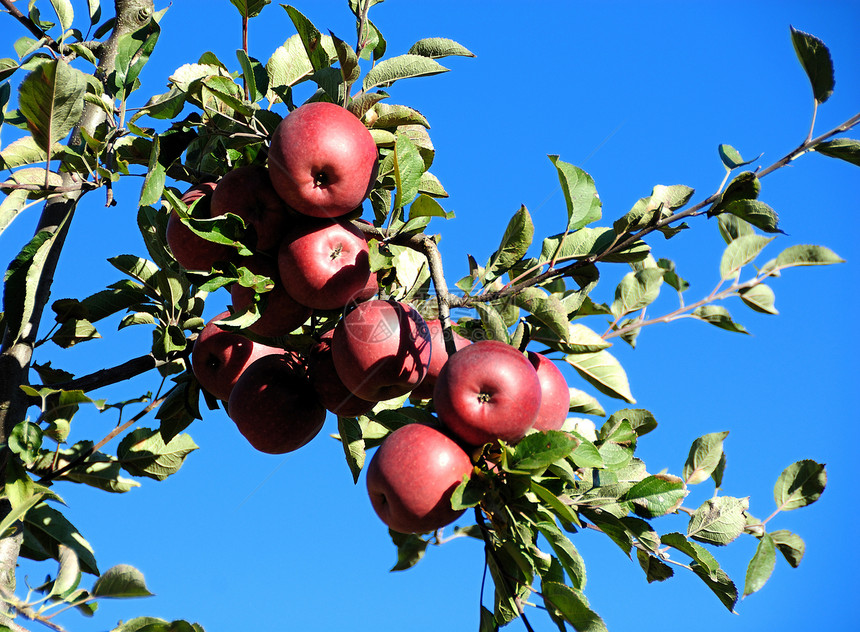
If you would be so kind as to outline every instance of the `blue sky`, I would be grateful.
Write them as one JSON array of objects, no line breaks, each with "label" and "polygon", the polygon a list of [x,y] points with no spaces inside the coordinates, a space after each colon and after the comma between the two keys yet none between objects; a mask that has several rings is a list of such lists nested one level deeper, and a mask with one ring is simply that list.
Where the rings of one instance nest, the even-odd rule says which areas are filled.
[{"label": "blue sky", "polygon": [[[566,209],[548,153],[581,166],[596,180],[606,224],[621,216],[656,184],[687,184],[701,200],[715,190],[725,175],[715,149],[725,142],[767,167],[806,137],[811,113],[810,88],[791,47],[789,24],[824,39],[834,56],[836,92],[819,110],[817,131],[828,130],[860,110],[859,4],[852,2],[454,2],[415,3],[390,0],[370,11],[393,56],[425,36],[457,39],[478,57],[441,60],[453,72],[394,84],[390,101],[415,107],[428,118],[437,154],[432,169],[451,195],[443,204],[457,219],[434,222],[449,282],[467,273],[466,252],[483,261],[494,251],[510,216],[524,203],[532,213],[538,238],[561,231]],[[780,316],[757,315],[738,302],[725,305],[754,336],[732,334],[696,321],[646,327],[634,352],[619,340],[612,349],[627,370],[637,405],[652,410],[661,426],[638,444],[650,470],[680,473],[691,442],[704,433],[729,430],[724,495],[751,496],[751,512],[763,518],[773,511],[772,485],[783,468],[805,457],[827,464],[830,485],[818,504],[775,518],[773,528],[794,530],[806,540],[808,554],[798,570],[779,559],[771,582],[729,614],[697,579],[682,571],[665,583],[648,585],[637,565],[595,532],[573,538],[587,564],[589,600],[611,630],[672,630],[855,629],[860,623],[854,603],[858,554],[851,540],[857,518],[853,436],[858,343],[850,332],[858,304],[856,255],[860,198],[855,167],[812,154],[764,179],[761,198],[779,212],[783,231],[764,257],[796,243],[825,244],[848,261],[836,267],[790,270],[772,283]],[[95,548],[102,568],[127,562],[143,570],[155,599],[104,603],[93,620],[64,619],[68,628],[84,632],[111,629],[117,619],[143,615],[198,621],[210,632],[241,630],[476,630],[483,561],[480,543],[463,539],[431,549],[417,568],[389,574],[396,553],[367,499],[363,479],[354,487],[338,444],[325,434],[337,431],[333,418],[315,441],[289,456],[254,453],[222,412],[215,411],[189,429],[199,446],[178,474],[160,485],[150,481],[125,496],[107,496],[90,489],[58,488],[69,504],[68,514]],[[52,298],[87,296],[120,277],[104,259],[120,252],[145,253],[133,226],[138,183],[133,181],[118,189],[119,206],[105,210],[98,193],[90,195],[73,227]],[[145,94],[162,92],[173,69],[211,50],[234,69],[241,41],[239,16],[227,0],[174,3],[162,20],[162,37],[142,78]],[[698,217],[690,230],[672,240],[654,239],[655,256],[672,258],[691,285],[687,302],[708,294],[716,283],[723,244],[714,223]],[[48,349],[41,356],[81,375],[145,351],[150,332],[131,329],[62,354]],[[250,54],[263,60],[294,31],[285,11],[274,2],[251,25]],[[345,1],[318,0],[295,3],[319,28],[352,42],[355,28]],[[756,543],[749,537],[714,553],[739,586]],[[36,212],[18,219],[0,242],[6,260],[32,232]],[[150,375],[101,395],[115,401],[156,389],[158,380]],[[593,297],[607,302],[627,267],[607,268]],[[91,436],[111,429],[114,418],[81,415],[77,421]],[[649,313],[659,315],[677,306],[668,288]],[[229,299],[222,293],[212,295],[206,314],[220,313]],[[529,612],[535,630],[556,629],[540,611]],[[682,520],[655,520],[660,532],[684,528]],[[712,490],[703,483],[686,504],[703,502]],[[571,370],[564,372],[570,385],[588,389]],[[588,324],[601,333],[607,324],[598,317]],[[599,396],[609,412],[621,403]],[[34,584],[46,570],[31,570]]]}]

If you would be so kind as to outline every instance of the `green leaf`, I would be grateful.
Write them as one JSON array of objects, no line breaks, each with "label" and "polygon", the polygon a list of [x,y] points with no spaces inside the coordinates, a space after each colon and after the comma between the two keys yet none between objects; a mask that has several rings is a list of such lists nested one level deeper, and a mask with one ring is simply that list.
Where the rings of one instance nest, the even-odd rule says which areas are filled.
[{"label": "green leaf", "polygon": [[721,160],[726,168],[730,170],[738,167],[744,164],[741,154],[733,147],[727,144],[720,144],[718,148],[718,152]]},{"label": "green leaf", "polygon": [[664,270],[658,267],[647,267],[626,274],[616,288],[614,300],[611,306],[612,314],[618,318],[629,313],[639,310],[651,304],[657,299],[663,282]]},{"label": "green leaf", "polygon": [[125,598],[155,596],[147,589],[143,574],[135,567],[125,564],[119,564],[105,571],[94,585],[92,592],[93,596],[98,597]]},{"label": "green leaf", "polygon": [[511,297],[512,304],[527,311],[536,319],[548,327],[552,332],[563,340],[567,335],[570,325],[565,307],[555,294],[547,294],[541,289],[534,287],[528,287]]},{"label": "green leaf", "polygon": [[397,549],[397,554],[398,558],[396,564],[389,570],[394,571],[400,571],[408,569],[417,564],[424,555],[429,541],[415,534],[405,534],[389,529],[390,536]]},{"label": "green leaf", "polygon": [[583,591],[586,581],[586,570],[584,561],[574,545],[561,531],[554,522],[541,521],[536,525],[540,533],[546,538],[556,555],[562,567],[567,574],[574,589]]},{"label": "green leaf", "polygon": [[733,321],[727,309],[718,305],[705,305],[694,310],[691,315],[694,317],[731,332],[747,334],[749,333],[743,326]]},{"label": "green leaf", "polygon": [[331,34],[332,40],[336,50],[340,67],[340,73],[343,83],[350,85],[359,79],[361,71],[357,55],[352,47],[342,40]]},{"label": "green leaf", "polygon": [[814,146],[814,150],[819,153],[830,157],[837,158],[855,165],[860,166],[860,141],[846,138],[833,139],[835,140],[821,142]]},{"label": "green leaf", "polygon": [[587,173],[578,167],[560,160],[558,155],[550,155],[549,159],[557,169],[561,187],[564,194],[567,208],[568,219],[567,232],[574,232],[601,218],[602,212],[602,203],[597,193],[593,178]]},{"label": "green leaf", "polygon": [[300,12],[292,6],[282,5],[287,12],[297,31],[305,50],[313,70],[319,70],[330,66],[332,57],[328,52],[323,42],[323,37],[319,30]]},{"label": "green leaf", "polygon": [[772,289],[764,283],[760,283],[750,288],[744,289],[739,291],[739,295],[742,301],[748,306],[755,311],[768,314],[775,315],[779,313],[774,306],[775,304],[775,295]]},{"label": "green leaf", "polygon": [[680,533],[674,532],[663,535],[660,539],[662,544],[673,548],[689,556],[698,567],[708,575],[715,579],[720,568],[718,562],[710,552],[699,544],[690,541]]},{"label": "green leaf", "polygon": [[148,285],[153,276],[157,274],[159,270],[158,266],[152,262],[138,256],[126,254],[108,258],[108,262],[122,272],[138,280],[144,284]]},{"label": "green leaf", "polygon": [[477,506],[482,501],[486,491],[485,485],[476,477],[464,476],[463,480],[457,486],[452,493],[450,501],[451,505],[454,510],[463,510]]},{"label": "green leaf", "polygon": [[38,425],[28,421],[23,421],[15,425],[9,436],[7,444],[10,450],[21,458],[25,463],[30,464],[34,462],[37,457],[42,444],[42,430]]},{"label": "green leaf", "polygon": [[600,404],[597,399],[582,390],[570,387],[569,389],[570,395],[570,401],[569,412],[573,413],[586,414],[601,416],[605,416],[606,412]]},{"label": "green leaf", "polygon": [[789,564],[794,568],[798,567],[803,557],[805,550],[805,546],[804,542],[798,535],[786,530],[780,530],[769,533],[776,546],[783,555]]},{"label": "green leaf", "polygon": [[776,559],[776,551],[775,542],[766,532],[759,540],[756,551],[748,566],[746,571],[745,584],[743,595],[745,597],[760,590],[770,577],[774,568]]},{"label": "green leaf", "polygon": [[229,0],[237,9],[242,17],[249,18],[253,18],[260,14],[264,7],[269,4],[272,0]]},{"label": "green leaf", "polygon": [[633,502],[636,514],[649,519],[675,512],[688,493],[684,481],[678,477],[666,474],[658,474],[647,477],[633,486],[624,496],[622,500]]},{"label": "green leaf", "polygon": [[138,204],[141,206],[152,206],[159,202],[164,188],[166,176],[166,168],[159,159],[160,149],[160,141],[159,136],[154,136],[146,175],[144,179]]},{"label": "green leaf", "polygon": [[691,517],[687,529],[687,535],[691,538],[709,544],[721,546],[727,544],[737,538],[743,531],[746,523],[744,513],[749,507],[748,498],[738,498],[722,496],[709,499],[698,508]]},{"label": "green leaf", "polygon": [[572,625],[577,632],[608,632],[606,625],[596,613],[590,609],[588,602],[583,593],[566,585],[554,582],[544,582],[542,586],[542,593],[545,605],[559,616]]},{"label": "green leaf", "polygon": [[619,235],[639,230],[671,216],[673,211],[686,205],[694,193],[694,189],[684,185],[658,185],[653,187],[651,196],[639,199],[627,214],[613,224],[614,231]]},{"label": "green leaf", "polygon": [[11,509],[0,522],[0,536],[4,537],[8,536],[7,531],[15,525],[18,521],[22,519],[31,508],[43,500],[46,496],[46,492],[36,492],[24,501],[18,504],[12,505]]},{"label": "green leaf", "polygon": [[764,203],[756,200],[745,199],[732,201],[725,207],[725,211],[742,219],[768,233],[783,233],[783,231],[777,227],[778,221],[778,215],[771,207]]},{"label": "green leaf", "polygon": [[514,470],[534,472],[541,472],[554,462],[565,458],[579,446],[580,441],[567,433],[559,431],[547,431],[529,434],[518,442],[514,449],[513,454],[509,462],[509,467]]},{"label": "green leaf", "polygon": [[432,58],[439,58],[449,56],[456,56],[475,57],[474,53],[455,41],[450,39],[437,37],[435,38],[426,38],[419,40],[413,44],[407,52],[411,54]]},{"label": "green leaf", "polygon": [[630,390],[628,378],[620,363],[608,351],[602,350],[597,352],[565,355],[565,360],[587,381],[601,392],[611,397],[622,399],[630,403],[636,403]]},{"label": "green leaf", "polygon": [[637,548],[637,560],[645,573],[647,582],[652,583],[656,581],[663,581],[670,578],[674,575],[674,570],[668,565],[655,556],[650,554],[643,550]]},{"label": "green leaf", "polygon": [[365,92],[380,86],[387,86],[396,81],[401,79],[439,74],[449,70],[434,60],[420,55],[410,54],[405,54],[381,61],[366,74],[363,83],[363,88]]},{"label": "green leaf", "polygon": [[54,334],[50,339],[56,344],[62,348],[69,348],[79,343],[94,339],[98,339],[102,337],[90,321],[83,319],[66,321]]},{"label": "green leaf", "polygon": [[419,194],[409,209],[409,220],[419,217],[443,217],[446,219],[453,219],[455,216],[454,212],[446,212],[439,203],[433,198],[423,194]]},{"label": "green leaf", "polygon": [[343,447],[347,462],[353,477],[355,483],[357,483],[359,476],[365,462],[365,446],[361,424],[359,420],[354,418],[338,417],[338,434]]},{"label": "green leaf", "polygon": [[394,172],[396,191],[393,206],[394,212],[411,203],[419,193],[419,184],[421,175],[424,171],[424,162],[414,143],[404,134],[398,134],[393,154],[394,158]]},{"label": "green leaf", "polygon": [[246,52],[242,49],[237,49],[236,54],[242,70],[242,75],[248,90],[249,97],[251,102],[255,103],[261,100],[265,95],[268,89],[268,78],[264,68],[260,62],[256,59],[248,56]]},{"label": "green leaf", "polygon": [[146,428],[139,428],[128,434],[120,443],[117,450],[117,455],[124,469],[134,476],[143,476],[159,480],[163,480],[180,469],[187,455],[198,447],[187,433],[178,435],[165,444],[159,431]]},{"label": "green leaf", "polygon": [[91,546],[74,527],[60,512],[43,503],[29,510],[24,518],[25,522],[34,536],[51,557],[58,560],[59,554],[59,545],[64,545],[72,549],[77,556],[83,571],[95,575],[100,575]]},{"label": "green leaf", "polygon": [[[19,68],[19,64],[14,59],[8,58],[0,58],[0,82],[4,81],[8,78]],[[0,110],[3,110],[8,98],[6,100],[0,101]],[[9,89],[8,83],[6,85],[5,90]],[[2,123],[2,118],[0,118],[0,123]]]},{"label": "green leaf", "polygon": [[79,121],[83,112],[87,83],[84,73],[59,60],[52,60],[41,65],[24,79],[19,88],[19,100],[18,107],[37,143],[45,152],[50,153],[54,144],[62,140]]},{"label": "green leaf", "polygon": [[736,586],[729,577],[722,569],[718,569],[715,573],[710,574],[694,562],[691,567],[696,574],[718,598],[729,611],[734,613],[734,607],[738,599],[738,594]]},{"label": "green leaf", "polygon": [[720,265],[720,270],[721,278],[725,280],[729,279],[735,275],[743,266],[752,262],[758,255],[775,237],[768,238],[755,234],[739,237],[728,244],[723,254]]},{"label": "green leaf", "polygon": [[786,511],[793,510],[811,504],[819,499],[825,488],[827,480],[825,465],[811,460],[802,460],[793,464],[784,470],[779,477],[774,489],[774,499],[779,510]]},{"label": "green leaf", "polygon": [[790,28],[792,41],[796,54],[809,79],[815,100],[819,103],[824,103],[830,97],[833,92],[835,84],[833,63],[828,49],[822,40],[814,36],[798,30],[791,26]]},{"label": "green leaf", "polygon": [[725,190],[720,194],[719,198],[708,211],[708,217],[722,214],[730,203],[743,200],[757,200],[761,189],[761,183],[756,173],[749,171],[744,171],[733,178]]},{"label": "green leaf", "polygon": [[13,342],[18,340],[26,328],[33,314],[35,307],[36,293],[43,268],[55,238],[55,233],[40,231],[22,249],[9,266],[4,276],[3,310],[6,329]]},{"label": "green leaf", "polygon": [[710,433],[698,438],[692,443],[682,474],[683,478],[687,484],[697,484],[707,480],[718,466],[723,455],[723,441],[729,435],[728,431]]},{"label": "green leaf", "polygon": [[783,250],[777,257],[774,262],[774,266],[778,269],[797,266],[829,265],[846,261],[831,250],[823,246],[811,245],[796,245]]},{"label": "green leaf", "polygon": [[525,206],[521,206],[509,221],[498,248],[491,258],[486,269],[485,275],[486,281],[492,281],[506,272],[525,255],[532,242],[534,231],[534,226],[530,215]]},{"label": "green leaf", "polygon": [[131,33],[125,33],[120,36],[117,43],[117,51],[115,63],[115,72],[111,75],[113,92],[121,100],[125,100],[130,93],[139,85],[138,77],[154,49],[160,33],[160,28],[156,19],[151,19],[142,27]]}]

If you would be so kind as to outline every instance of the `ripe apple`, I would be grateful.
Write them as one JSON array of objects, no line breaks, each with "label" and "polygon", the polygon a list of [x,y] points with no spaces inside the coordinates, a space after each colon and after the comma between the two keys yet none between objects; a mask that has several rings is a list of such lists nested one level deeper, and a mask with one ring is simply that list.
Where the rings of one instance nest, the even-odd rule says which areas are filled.
[{"label": "ripe apple", "polygon": [[[232,249],[228,246],[211,242],[197,235],[182,223],[177,213],[173,211],[169,216],[166,229],[166,240],[175,258],[185,270],[204,271],[209,272],[217,261],[226,261],[232,256]],[[188,190],[180,199],[189,207],[194,201],[199,200],[193,209],[193,217],[210,218],[210,204],[212,193],[216,187],[216,183],[208,182],[196,185]]]},{"label": "ripe apple", "polygon": [[346,387],[358,397],[371,401],[383,401],[406,394],[417,386],[425,376],[431,355],[430,334],[423,319],[413,307],[403,303],[376,299],[361,303],[338,322],[332,340],[332,354],[337,373]]},{"label": "ripe apple", "polygon": [[452,522],[464,512],[452,510],[450,497],[465,475],[471,475],[472,465],[468,456],[455,442],[437,430],[421,424],[410,424],[399,428],[386,437],[372,458],[367,471],[366,483],[372,505],[381,520],[395,531],[403,533],[423,533],[436,530]]},{"label": "ripe apple", "polygon": [[282,354],[284,350],[254,342],[238,333],[225,330],[213,323],[227,317],[231,314],[225,311],[215,317],[206,324],[196,340],[191,355],[193,373],[203,388],[218,399],[228,400],[232,390],[239,377],[250,364],[261,357],[272,354]]},{"label": "ripe apple", "polygon": [[359,295],[366,295],[370,277],[369,250],[363,233],[350,223],[327,219],[308,219],[290,228],[284,236],[278,257],[280,277],[286,291],[297,301],[312,308],[321,310],[342,308]]},{"label": "ripe apple", "polygon": [[507,442],[517,442],[532,428],[537,418],[541,402],[541,385],[536,371],[524,354],[508,344],[494,340],[483,340],[467,346],[449,358],[441,370],[434,389],[434,402],[438,416],[451,432],[468,444],[480,445],[501,439]]},{"label": "ripe apple", "polygon": [[349,391],[337,374],[331,352],[331,340],[333,336],[333,330],[329,330],[322,335],[319,341],[311,349],[308,356],[308,372],[312,388],[316,392],[317,398],[326,409],[339,416],[348,417],[356,417],[370,411],[376,403],[356,397]]},{"label": "ripe apple", "polygon": [[533,427],[536,430],[560,430],[566,419],[570,406],[570,392],[567,384],[561,372],[553,361],[540,354],[533,352],[528,352],[527,357],[536,370],[541,386],[541,403],[537,418]]},{"label": "ripe apple", "polygon": [[[251,331],[265,337],[275,337],[288,334],[307,321],[313,313],[312,309],[299,303],[288,294],[281,283],[276,264],[257,255],[238,262],[255,274],[268,276],[276,283],[271,290],[265,293],[266,304],[259,319],[247,328]],[[241,311],[248,307],[253,300],[254,290],[234,282],[230,287],[233,311]]]},{"label": "ripe apple", "polygon": [[349,111],[335,104],[323,102],[314,102],[300,106],[280,122],[272,137],[268,157],[268,165],[272,182],[283,200],[293,209],[307,215],[326,218],[339,217],[356,209],[368,195],[376,178],[378,165],[376,144],[367,128]]},{"label": "ripe apple", "polygon": [[[441,325],[438,319],[426,321],[431,337],[432,352],[427,374],[422,382],[411,392],[410,398],[425,399],[433,396],[433,390],[440,371],[448,359],[448,355]],[[452,330],[455,345],[458,351],[472,342]]]},{"label": "ripe apple", "polygon": [[266,168],[261,166],[244,166],[231,170],[220,179],[212,196],[210,211],[212,217],[232,213],[241,217],[248,228],[252,229],[256,236],[256,246],[258,250],[268,251],[278,246],[287,227],[291,223],[290,212],[273,187]]},{"label": "ripe apple", "polygon": [[236,424],[241,434],[259,451],[271,454],[280,454],[293,451],[305,445],[319,433],[325,420],[325,410],[315,397],[302,368],[300,359],[296,353],[281,353],[262,357],[254,362],[241,374],[230,395],[227,408],[229,416]]}]

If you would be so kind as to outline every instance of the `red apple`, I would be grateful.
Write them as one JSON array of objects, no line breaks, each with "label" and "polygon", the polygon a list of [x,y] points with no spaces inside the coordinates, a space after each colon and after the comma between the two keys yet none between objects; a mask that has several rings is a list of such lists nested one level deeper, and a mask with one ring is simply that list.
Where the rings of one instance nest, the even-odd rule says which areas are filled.
[{"label": "red apple", "polygon": [[240,334],[225,330],[213,323],[229,316],[230,312],[222,312],[206,324],[196,340],[191,355],[193,373],[203,388],[217,398],[228,401],[232,390],[239,377],[252,362],[266,355],[284,353],[281,349],[253,342]]},{"label": "red apple", "polygon": [[[238,262],[255,274],[268,276],[274,280],[274,287],[266,293],[266,304],[259,319],[247,328],[251,331],[265,337],[275,337],[288,334],[307,321],[313,313],[312,309],[299,303],[288,294],[281,283],[277,267],[274,263],[255,255]],[[254,290],[234,282],[230,289],[234,311],[242,311],[253,302]]]},{"label": "red apple", "polygon": [[348,417],[356,417],[370,411],[376,403],[356,397],[349,391],[337,374],[331,352],[331,340],[333,336],[333,330],[329,330],[322,335],[318,343],[311,348],[308,358],[308,372],[311,385],[316,394],[319,401],[329,411],[339,416]]},{"label": "red apple", "polygon": [[438,416],[451,432],[467,443],[477,446],[500,439],[512,443],[521,439],[536,421],[541,403],[541,385],[536,371],[524,354],[508,344],[494,340],[483,340],[467,346],[450,357],[440,372],[434,391],[434,402]]},{"label": "red apple", "polygon": [[536,370],[541,387],[541,403],[537,418],[533,427],[536,430],[560,430],[566,419],[570,406],[570,392],[567,384],[561,372],[553,361],[540,354],[533,352],[528,352],[527,357]]},{"label": "red apple", "polygon": [[[432,352],[427,374],[422,382],[412,392],[410,397],[424,399],[432,397],[434,387],[441,369],[448,360],[448,355],[441,325],[438,319],[426,321],[431,337]],[[472,342],[452,330],[455,345],[458,351]]]},{"label": "red apple", "polygon": [[431,355],[430,335],[425,322],[416,310],[408,305],[394,301],[371,300],[360,304],[340,320],[335,328],[332,343],[332,354],[337,373],[346,387],[358,397],[371,401],[383,401],[406,394],[417,386],[425,376]]},{"label": "red apple", "polygon": [[372,505],[381,520],[395,531],[403,533],[424,533],[436,530],[452,522],[464,512],[452,510],[450,497],[465,475],[471,475],[472,465],[468,456],[455,442],[437,430],[420,424],[411,424],[399,428],[387,436],[372,458],[367,471],[366,483]]},{"label": "red apple", "polygon": [[268,155],[268,165],[272,182],[283,200],[293,209],[307,215],[326,218],[339,217],[356,209],[368,195],[375,180],[378,166],[376,145],[368,129],[349,111],[335,104],[324,102],[315,102],[300,106],[281,121],[272,137]]},{"label": "red apple", "polygon": [[312,308],[322,310],[342,308],[357,297],[366,295],[370,279],[369,251],[364,235],[351,223],[325,219],[309,219],[296,225],[285,234],[278,256],[280,277],[286,291],[297,301]]},{"label": "red apple", "polygon": [[325,420],[325,410],[315,397],[302,368],[299,357],[291,352],[265,356],[255,361],[242,373],[231,393],[227,408],[229,416],[236,424],[242,435],[259,451],[271,454],[280,454],[293,451],[305,445],[319,433]]},{"label": "red apple", "polygon": [[291,221],[290,213],[283,201],[274,190],[266,168],[261,166],[245,166],[236,168],[224,175],[218,183],[212,196],[210,211],[212,218],[229,212],[239,216],[244,220],[247,227],[252,229],[256,236],[256,246],[258,250],[267,251],[279,246],[283,234]]},{"label": "red apple", "polygon": [[[173,255],[183,268],[189,270],[209,272],[217,261],[226,261],[231,257],[233,250],[228,246],[211,242],[197,235],[182,223],[177,213],[173,210],[169,217],[166,229],[166,239]],[[189,207],[194,201],[199,200],[193,209],[193,216],[200,218],[209,218],[211,195],[216,187],[216,183],[209,182],[196,185],[187,191],[180,199]]]}]

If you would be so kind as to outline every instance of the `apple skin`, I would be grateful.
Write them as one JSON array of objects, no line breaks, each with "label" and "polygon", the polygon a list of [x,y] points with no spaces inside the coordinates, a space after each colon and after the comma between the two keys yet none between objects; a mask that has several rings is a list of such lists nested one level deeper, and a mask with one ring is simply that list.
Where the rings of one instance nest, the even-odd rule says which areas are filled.
[{"label": "apple skin", "polygon": [[229,171],[219,181],[211,198],[210,213],[213,218],[230,212],[239,216],[245,221],[246,227],[251,228],[256,236],[256,246],[258,250],[269,251],[275,248],[280,244],[283,234],[292,221],[293,216],[273,187],[266,168],[261,166],[243,166]]},{"label": "apple skin", "polygon": [[288,230],[283,239],[278,256],[278,262],[281,281],[288,294],[301,304],[320,310],[340,309],[359,297],[366,296],[372,285],[368,245],[363,233],[350,223],[327,219],[308,219]]},{"label": "apple skin", "polygon": [[441,370],[434,389],[434,402],[439,418],[452,433],[468,444],[477,446],[501,440],[510,443],[516,443],[532,428],[537,418],[541,402],[541,385],[536,371],[524,354],[508,344],[494,340],[482,340],[466,347],[451,356]]},{"label": "apple skin", "polygon": [[383,401],[406,394],[415,388],[425,377],[431,356],[430,333],[422,317],[413,307],[400,302],[374,299],[361,303],[340,320],[334,330],[332,341],[332,355],[337,373],[346,387],[355,395],[369,401]]},{"label": "apple skin", "polygon": [[343,383],[337,374],[331,352],[331,340],[333,336],[333,330],[329,330],[323,334],[318,342],[312,346],[308,356],[308,372],[311,385],[315,392],[320,403],[329,411],[339,416],[346,417],[357,417],[370,411],[376,403],[355,397]]},{"label": "apple skin", "polygon": [[217,315],[206,324],[196,340],[191,354],[192,370],[197,380],[206,391],[221,400],[228,400],[239,377],[250,364],[261,357],[272,354],[282,354],[284,350],[254,342],[238,333],[225,330],[213,323],[231,315],[226,311]]},{"label": "apple skin", "polygon": [[[449,358],[440,321],[436,319],[426,321],[431,337],[432,352],[427,374],[422,382],[412,392],[410,397],[417,399],[432,398],[435,384],[442,368]],[[471,341],[451,330],[457,351],[472,343]]]},{"label": "apple skin", "polygon": [[314,396],[297,354],[284,352],[261,357],[246,368],[236,382],[228,401],[228,415],[236,424],[240,432],[256,450],[269,454],[281,454],[294,451],[305,445],[319,433],[325,420],[326,411]]},{"label": "apple skin", "polygon": [[[182,223],[177,213],[173,210],[168,219],[165,236],[170,249],[178,263],[186,270],[203,271],[209,272],[217,261],[226,261],[230,259],[233,251],[230,247],[205,240],[197,235]],[[196,185],[188,190],[180,199],[189,207],[195,200],[199,200],[193,210],[193,217],[209,218],[211,196],[216,187],[216,183],[209,182]]]},{"label": "apple skin", "polygon": [[[251,331],[265,337],[275,337],[288,334],[307,321],[313,313],[312,309],[295,301],[286,291],[281,284],[277,266],[258,255],[241,260],[238,264],[246,267],[255,274],[269,276],[275,283],[274,287],[266,294],[266,305],[259,319],[247,328]],[[248,307],[253,300],[254,290],[234,282],[230,288],[233,310],[240,311]]]},{"label": "apple skin", "polygon": [[357,209],[368,195],[376,178],[378,168],[377,147],[368,129],[349,111],[333,103],[315,102],[300,106],[281,121],[273,134],[268,152],[268,165],[273,185],[287,205],[303,214],[323,218],[339,217]]},{"label": "apple skin", "polygon": [[533,429],[542,431],[551,430],[560,430],[567,418],[570,406],[570,392],[567,384],[561,372],[553,361],[540,354],[533,352],[528,352],[527,357],[536,370],[541,386],[541,405]]},{"label": "apple skin", "polygon": [[366,483],[372,506],[382,521],[395,531],[403,533],[426,533],[440,528],[456,520],[464,512],[452,510],[450,502],[452,493],[466,475],[471,475],[472,465],[465,451],[452,440],[436,429],[416,423],[400,427],[384,439],[372,458],[367,470]]}]

